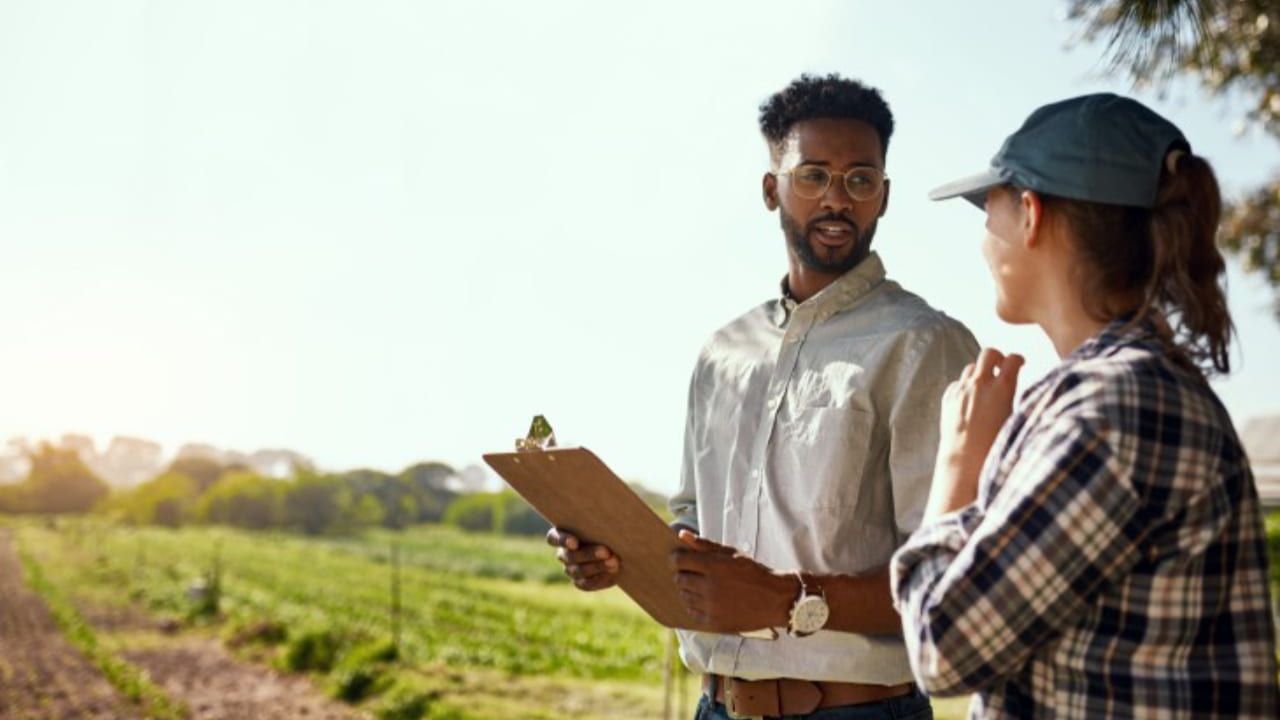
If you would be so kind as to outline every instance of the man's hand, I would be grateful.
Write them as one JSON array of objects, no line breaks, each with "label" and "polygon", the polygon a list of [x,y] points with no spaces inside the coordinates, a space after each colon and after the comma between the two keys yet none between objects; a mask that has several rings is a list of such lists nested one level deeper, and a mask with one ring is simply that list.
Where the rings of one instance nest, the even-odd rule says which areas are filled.
[{"label": "man's hand", "polygon": [[608,547],[601,545],[584,545],[574,536],[563,532],[556,528],[551,528],[545,537],[549,545],[557,548],[556,557],[564,566],[565,573],[570,577],[577,588],[586,591],[602,590],[615,585],[620,568],[620,560]]},{"label": "man's hand", "polygon": [[777,574],[752,559],[737,553],[734,549],[699,537],[687,530],[680,530],[679,537],[687,547],[674,551],[671,556],[671,564],[680,595],[691,618],[713,632],[733,633],[787,625],[791,607],[799,592],[799,582],[794,576]]},{"label": "man's hand", "polygon": [[979,474],[999,430],[1010,415],[1016,390],[1018,373],[1024,362],[1023,357],[1016,354],[1004,355],[993,348],[985,348],[976,361],[966,366],[960,378],[948,387],[943,398],[940,415],[940,437],[932,488],[925,515],[928,519],[962,507],[976,500]]}]

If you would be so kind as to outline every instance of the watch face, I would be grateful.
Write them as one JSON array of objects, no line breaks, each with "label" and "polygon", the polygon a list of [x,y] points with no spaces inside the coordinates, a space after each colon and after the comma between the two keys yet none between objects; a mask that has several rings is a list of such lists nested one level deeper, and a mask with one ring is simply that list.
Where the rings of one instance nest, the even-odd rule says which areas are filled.
[{"label": "watch face", "polygon": [[829,615],[829,607],[822,596],[806,596],[795,605],[792,616],[792,631],[800,633],[813,633],[825,626]]}]

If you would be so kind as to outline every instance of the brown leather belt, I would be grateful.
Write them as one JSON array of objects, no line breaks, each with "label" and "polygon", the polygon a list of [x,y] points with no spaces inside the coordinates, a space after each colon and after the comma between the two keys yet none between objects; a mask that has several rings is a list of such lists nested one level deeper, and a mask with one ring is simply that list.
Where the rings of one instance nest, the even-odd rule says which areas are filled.
[{"label": "brown leather belt", "polygon": [[909,694],[914,690],[911,683],[892,686],[820,681],[809,681],[786,678],[749,681],[717,675],[703,675],[703,691],[707,691],[714,680],[716,701],[724,705],[732,718],[762,718],[809,714],[817,710],[880,701]]}]

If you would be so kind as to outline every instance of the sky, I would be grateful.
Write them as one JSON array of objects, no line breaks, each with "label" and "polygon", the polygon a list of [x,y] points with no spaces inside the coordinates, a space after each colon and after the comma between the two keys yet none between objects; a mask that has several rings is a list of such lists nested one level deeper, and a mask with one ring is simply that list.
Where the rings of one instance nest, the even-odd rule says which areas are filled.
[{"label": "sky", "polygon": [[[898,122],[887,157],[892,201],[874,242],[891,276],[970,327],[982,344],[1027,355],[1026,384],[1058,361],[1038,328],[1005,326],[994,314],[994,291],[979,252],[984,216],[963,202],[930,203],[929,188],[984,168],[1004,137],[1040,104],[1097,90],[1134,94],[1180,125],[1197,152],[1213,161],[1228,196],[1266,179],[1280,166],[1275,140],[1239,131],[1240,104],[1209,99],[1188,82],[1158,98],[1108,74],[1098,45],[1070,45],[1080,28],[1065,18],[1066,2],[903,2],[516,2],[117,1],[3,2],[0,14],[0,436],[135,435],[175,447],[190,440],[237,449],[292,447],[330,469],[371,467],[394,471],[424,458],[465,466],[523,436],[532,414],[547,414],[562,444],[589,446],[622,476],[668,492],[677,484],[689,373],[701,345],[718,326],[774,295],[787,265],[782,234],[759,196],[767,155],[755,122],[759,103],[802,72],[838,72],[881,89]],[[1280,324],[1269,314],[1270,291],[1232,263],[1229,298],[1239,332],[1233,376],[1215,384],[1237,423],[1280,410]]]}]

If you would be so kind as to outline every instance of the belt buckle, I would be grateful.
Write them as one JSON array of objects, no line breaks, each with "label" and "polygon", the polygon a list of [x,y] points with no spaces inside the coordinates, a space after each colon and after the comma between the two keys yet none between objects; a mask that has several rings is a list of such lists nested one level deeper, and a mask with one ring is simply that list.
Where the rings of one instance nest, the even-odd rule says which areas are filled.
[{"label": "belt buckle", "polygon": [[736,694],[734,691],[735,681],[731,678],[724,678],[724,691],[726,712],[732,720],[763,720],[764,716],[760,715],[750,715],[740,714],[736,712]]}]

